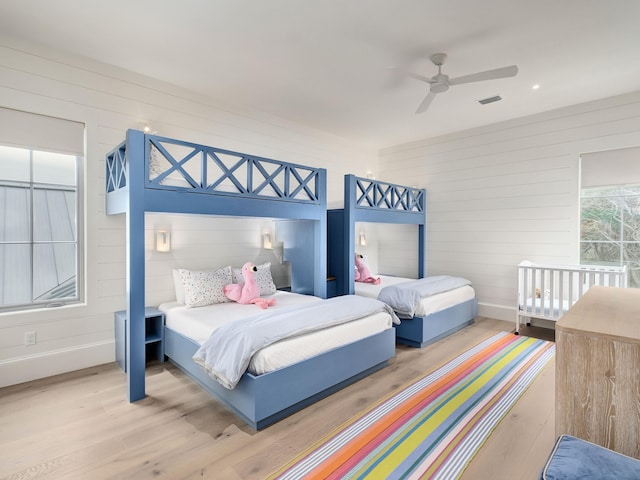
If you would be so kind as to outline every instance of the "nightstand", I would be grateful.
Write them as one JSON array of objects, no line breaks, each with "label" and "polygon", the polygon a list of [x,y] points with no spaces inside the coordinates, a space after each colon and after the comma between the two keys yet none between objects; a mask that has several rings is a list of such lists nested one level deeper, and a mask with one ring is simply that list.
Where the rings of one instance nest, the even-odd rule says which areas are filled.
[{"label": "nightstand", "polygon": [[[156,360],[160,362],[164,362],[164,313],[153,307],[145,307],[145,357],[146,361]],[[115,347],[115,351],[116,361],[122,370],[126,372],[126,351],[127,313],[125,309],[114,313]]]}]

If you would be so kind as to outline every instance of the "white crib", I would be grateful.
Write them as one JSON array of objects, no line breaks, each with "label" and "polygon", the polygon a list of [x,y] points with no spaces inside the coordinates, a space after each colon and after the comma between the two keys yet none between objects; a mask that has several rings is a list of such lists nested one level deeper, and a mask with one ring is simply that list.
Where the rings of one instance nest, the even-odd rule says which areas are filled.
[{"label": "white crib", "polygon": [[530,319],[533,318],[556,321],[592,286],[627,287],[627,267],[580,265],[551,265],[535,264],[524,260],[518,266],[518,294],[516,310],[516,326],[515,333],[519,335],[519,330],[522,319],[527,318],[526,323],[530,325]]}]

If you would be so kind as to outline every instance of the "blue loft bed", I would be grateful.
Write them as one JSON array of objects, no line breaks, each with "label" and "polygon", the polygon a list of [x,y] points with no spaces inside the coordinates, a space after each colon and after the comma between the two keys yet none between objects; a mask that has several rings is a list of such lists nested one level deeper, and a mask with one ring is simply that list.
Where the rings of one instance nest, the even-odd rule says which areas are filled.
[{"label": "blue loft bed", "polygon": [[[106,155],[106,215],[126,214],[126,276],[127,304],[126,363],[128,400],[133,402],[145,397],[145,265],[144,245],[145,212],[179,213],[242,217],[264,217],[291,220],[284,222],[282,233],[291,249],[285,251],[285,257],[292,263],[292,291],[326,298],[326,170],[268,159],[143,133],[128,129],[125,141]],[[235,390],[228,390],[210,378],[191,360],[199,345],[165,327],[165,354],[169,360],[232,410],[255,429],[260,429],[353,382],[386,365],[395,354],[393,331],[388,330],[270,373],[257,376],[245,373]]]},{"label": "blue loft bed", "polygon": [[[336,290],[339,295],[355,294],[355,226],[357,222],[416,225],[418,230],[418,278],[424,278],[426,271],[426,190],[348,175],[344,176],[344,209],[329,209],[327,226],[328,236],[328,274],[336,277]],[[477,297],[423,317],[416,316],[408,320],[402,320],[400,325],[396,325],[396,339],[400,343],[421,348],[473,323],[477,313]]]}]

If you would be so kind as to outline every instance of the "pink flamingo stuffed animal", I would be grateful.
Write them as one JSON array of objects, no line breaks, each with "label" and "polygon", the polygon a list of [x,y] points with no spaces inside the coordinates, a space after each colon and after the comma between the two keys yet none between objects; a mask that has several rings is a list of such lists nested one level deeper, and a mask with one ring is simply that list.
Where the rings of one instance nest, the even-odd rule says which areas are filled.
[{"label": "pink flamingo stuffed animal", "polygon": [[255,304],[265,309],[269,306],[275,305],[275,298],[261,298],[259,288],[255,281],[254,274],[258,269],[252,262],[246,262],[242,268],[242,272],[244,283],[232,284],[224,285],[223,290],[224,294],[231,300],[241,304]]},{"label": "pink flamingo stuffed animal", "polygon": [[369,269],[364,261],[364,256],[356,253],[355,258],[355,264],[356,268],[355,277],[355,281],[366,283],[370,283],[376,285],[380,284],[381,280],[378,276],[378,278],[373,277]]}]

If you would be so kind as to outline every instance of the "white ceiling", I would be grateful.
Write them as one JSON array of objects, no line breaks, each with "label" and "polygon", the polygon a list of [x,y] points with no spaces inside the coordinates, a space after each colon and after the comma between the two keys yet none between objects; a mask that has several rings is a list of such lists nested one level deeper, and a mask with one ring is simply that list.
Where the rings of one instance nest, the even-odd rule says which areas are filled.
[{"label": "white ceiling", "polygon": [[[601,98],[640,90],[640,0],[181,0],[109,0],[100,2],[83,0],[0,0],[0,29],[1,33],[80,55],[163,80],[246,109],[261,111],[340,136],[367,146],[378,148],[430,137]],[[428,85],[407,77],[398,82],[397,71],[388,67],[404,67],[429,77],[438,73],[428,56],[443,51],[449,56],[442,72],[454,77],[515,64],[520,68],[517,77],[456,86],[438,95],[427,112],[416,116],[414,112],[428,91]],[[477,100],[496,95],[503,96],[500,102],[481,106]]]}]

